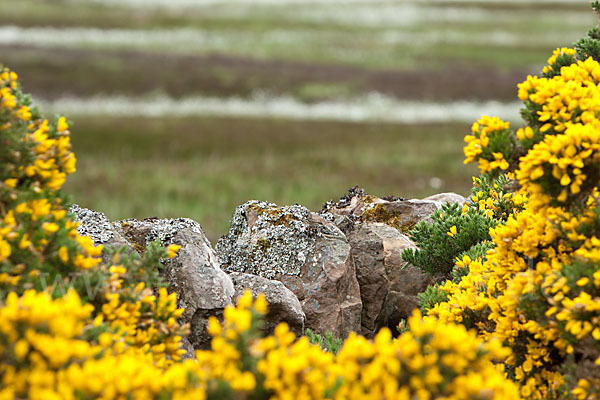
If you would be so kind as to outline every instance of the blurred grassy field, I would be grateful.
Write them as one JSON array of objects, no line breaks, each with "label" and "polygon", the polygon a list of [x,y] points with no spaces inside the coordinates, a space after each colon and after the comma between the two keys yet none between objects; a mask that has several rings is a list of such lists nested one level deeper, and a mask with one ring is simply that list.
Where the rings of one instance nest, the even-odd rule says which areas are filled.
[{"label": "blurred grassy field", "polygon": [[[396,99],[436,102],[467,100],[515,100],[516,84],[539,70],[554,48],[570,45],[597,22],[586,2],[487,1],[398,1],[394,0],[297,2],[289,0],[244,2],[234,0],[185,2],[154,0],[141,3],[130,0],[22,0],[0,2],[0,62],[19,72],[26,91],[43,100],[72,96],[83,99],[120,94],[134,99],[159,94],[178,100],[189,95],[250,98],[258,92],[292,97],[306,103],[357,98],[376,91]],[[419,197],[447,190],[467,194],[475,168],[462,165],[462,137],[469,131],[470,123],[418,124],[363,123],[224,117],[152,118],[75,115],[64,109],[73,123],[73,146],[78,159],[78,171],[67,180],[66,190],[78,204],[106,213],[111,220],[132,217],[189,217],[201,222],[212,242],[226,232],[234,207],[252,198],[284,204],[299,203],[317,211],[323,202],[342,196],[347,189],[357,184],[373,194]]]},{"label": "blurred grassy field", "polygon": [[461,139],[464,135],[464,125],[407,125],[305,122],[265,119],[119,119],[90,119],[77,121],[73,128],[73,145],[78,157],[78,171],[68,179],[66,189],[78,203],[104,211],[110,219],[129,217],[189,217],[201,222],[212,242],[227,231],[229,220],[236,206],[252,199],[272,201],[281,204],[301,204],[318,211],[325,201],[338,199],[352,186],[359,185],[374,195],[423,196],[450,189],[467,194],[474,169],[462,165]]}]

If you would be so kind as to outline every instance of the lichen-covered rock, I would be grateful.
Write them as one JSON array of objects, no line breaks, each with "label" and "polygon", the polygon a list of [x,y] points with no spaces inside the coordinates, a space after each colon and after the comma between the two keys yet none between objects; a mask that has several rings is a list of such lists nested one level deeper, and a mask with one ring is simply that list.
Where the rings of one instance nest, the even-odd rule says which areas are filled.
[{"label": "lichen-covered rock", "polygon": [[304,326],[306,318],[299,301],[292,291],[283,285],[280,281],[267,279],[256,275],[234,272],[229,275],[233,282],[235,291],[234,299],[236,299],[243,295],[245,289],[249,289],[255,298],[263,292],[268,303],[268,312],[265,318],[265,331],[269,334],[273,334],[275,327],[282,322],[286,322],[292,331],[298,336],[304,335]]},{"label": "lichen-covered rock", "polygon": [[209,348],[210,338],[206,332],[207,320],[210,315],[220,316],[226,306],[233,301],[234,289],[232,281],[219,267],[216,255],[198,223],[188,218],[170,219],[158,219],[152,218],[141,221],[133,219],[119,221],[125,236],[137,249],[142,250],[150,243],[158,239],[164,247],[174,243],[181,246],[175,258],[165,260],[163,272],[171,290],[177,292],[178,307],[186,309],[181,318],[182,323],[190,323],[191,327],[190,342],[196,348]]},{"label": "lichen-covered rock", "polygon": [[75,204],[70,207],[69,212],[73,214],[75,221],[79,222],[77,229],[79,235],[88,236],[93,240],[96,245],[103,244],[102,259],[104,263],[108,262],[110,257],[110,248],[123,249],[128,254],[135,253],[135,250],[122,234],[122,231],[119,226],[111,223],[103,213],[84,208]]},{"label": "lichen-covered rock", "polygon": [[360,288],[363,307],[361,322],[361,334],[371,338],[382,326],[388,326],[394,331],[400,320],[407,318],[418,305],[417,294],[423,291],[433,280],[430,276],[404,261],[401,256],[404,249],[416,247],[409,238],[397,230],[383,223],[375,223],[365,222],[348,234],[348,239],[352,248],[351,252],[356,269],[356,273]]},{"label": "lichen-covered rock", "polygon": [[427,201],[434,201],[442,204],[449,203],[453,204],[457,202],[460,206],[464,205],[467,200],[465,197],[459,194],[451,192],[447,192],[445,193],[441,193],[432,195],[427,197],[422,200]]},{"label": "lichen-covered rock", "polygon": [[[321,214],[326,218],[335,222],[346,234],[356,226],[363,222],[378,222],[386,224],[404,233],[408,233],[415,225],[422,221],[431,222],[431,215],[442,206],[438,201],[427,200],[407,199],[391,196],[380,198],[366,194],[363,190],[356,187],[349,191],[348,195],[344,196],[337,203],[329,202],[324,205]],[[349,223],[348,219],[352,220],[353,224]],[[340,218],[339,215],[347,218]]]},{"label": "lichen-covered rock", "polygon": [[230,222],[230,229],[228,235],[221,238],[215,246],[222,268],[229,272],[245,272],[271,279],[275,278],[278,274],[298,275],[302,266],[306,261],[308,255],[314,251],[317,236],[308,222],[311,217],[311,212],[304,207],[298,205],[282,207],[266,202],[250,201],[237,208]]},{"label": "lichen-covered rock", "polygon": [[250,201],[237,208],[232,219],[229,233],[220,239],[216,246],[222,268],[229,272],[243,272],[281,281],[287,287],[295,294],[300,301],[307,320],[306,326],[320,333],[328,331],[339,337],[346,337],[350,331],[360,331],[361,303],[359,289],[350,252],[350,247],[344,234],[331,222],[301,206],[279,207],[273,203]]}]

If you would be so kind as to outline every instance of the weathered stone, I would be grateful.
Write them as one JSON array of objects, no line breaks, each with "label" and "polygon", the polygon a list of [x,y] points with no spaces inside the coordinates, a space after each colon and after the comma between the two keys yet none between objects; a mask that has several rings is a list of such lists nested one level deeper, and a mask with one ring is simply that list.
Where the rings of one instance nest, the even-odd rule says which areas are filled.
[{"label": "weathered stone", "polygon": [[427,274],[418,268],[408,263],[402,259],[402,253],[405,249],[412,248],[416,248],[415,244],[405,235],[389,230],[382,230],[380,232],[385,250],[385,264],[386,273],[390,282],[390,291],[385,303],[386,307],[386,318],[388,327],[393,327],[397,326],[401,319],[407,318],[418,305],[418,299],[417,295],[425,290],[428,286],[440,281],[440,277],[435,277]]},{"label": "weathered stone", "polygon": [[222,268],[229,272],[245,272],[271,279],[280,273],[294,275],[298,275],[302,266],[305,262],[308,254],[314,251],[318,232],[312,232],[313,227],[308,222],[311,217],[311,212],[304,207],[298,205],[286,207],[278,207],[273,203],[250,201],[237,208],[230,222],[230,229],[228,235],[221,238],[216,245],[216,249]]},{"label": "weathered stone", "polygon": [[382,313],[386,297],[389,291],[389,281],[387,277],[384,265],[385,254],[381,238],[365,224],[348,234],[348,238],[351,248],[351,252],[356,270],[356,274],[360,289],[361,299],[363,305],[361,317],[361,334],[370,337],[381,327],[383,317]]},{"label": "weathered stone", "polygon": [[344,234],[331,222],[301,206],[279,207],[271,203],[251,201],[238,207],[232,219],[229,234],[220,239],[216,248],[222,268],[229,272],[243,272],[281,281],[296,295],[301,304],[307,320],[306,326],[320,333],[331,331],[335,336],[346,337],[350,331],[360,331],[360,322],[361,304],[358,283],[355,276],[354,265],[350,256],[350,247]]},{"label": "weathered stone", "polygon": [[441,204],[450,203],[452,204],[457,203],[461,206],[464,205],[467,199],[461,195],[451,192],[447,192],[445,193],[441,193],[432,195],[427,197],[422,200],[427,201],[435,201],[441,203]]},{"label": "weathered stone", "polygon": [[392,196],[388,196],[383,199],[366,194],[363,190],[355,187],[345,196],[336,203],[329,202],[324,205],[320,215],[332,221],[346,234],[363,222],[381,222],[395,228],[404,233],[408,233],[415,225],[422,221],[431,222],[431,215],[441,207],[441,202],[435,201],[414,199],[410,200]]},{"label": "weathered stone", "polygon": [[356,268],[356,274],[360,286],[363,309],[361,321],[361,334],[371,338],[382,326],[387,326],[393,329],[401,319],[407,318],[418,305],[417,295],[433,282],[433,278],[403,260],[402,253],[404,249],[416,247],[409,238],[397,230],[383,223],[371,223],[365,222],[347,236],[352,249],[352,254]]},{"label": "weathered stone", "polygon": [[189,359],[195,359],[194,348],[191,343],[187,337],[183,337],[181,340],[180,344],[180,348],[186,351],[186,353],[182,355],[182,360]]},{"label": "weathered stone", "polygon": [[237,272],[234,272],[229,275],[233,282],[235,290],[234,298],[236,299],[243,295],[244,291],[248,289],[252,292],[254,299],[263,292],[268,303],[268,312],[265,318],[265,330],[268,334],[272,334],[275,328],[279,323],[283,322],[287,323],[291,331],[300,336],[304,334],[304,326],[306,318],[300,302],[291,290],[289,290],[281,281],[267,279],[260,276]]},{"label": "weathered stone", "polygon": [[432,222],[430,215],[439,209],[439,204],[433,201],[429,201],[412,199],[408,200],[386,201],[378,203],[374,203],[363,212],[362,216],[362,220],[368,222],[380,222],[395,228],[401,232],[406,233],[413,229],[415,225],[422,221]]},{"label": "weathered stone", "polygon": [[191,330],[190,341],[195,348],[207,348],[210,340],[206,332],[207,318],[211,315],[220,315],[225,307],[232,303],[234,291],[232,280],[219,267],[216,255],[198,223],[190,219],[184,218],[177,219],[148,219],[141,221],[131,219],[120,222],[126,238],[135,243],[135,247],[142,250],[151,242],[158,239],[164,247],[174,243],[181,246],[176,258],[165,260],[163,272],[171,290],[176,291],[178,302],[178,307],[185,309],[180,321],[191,324]]},{"label": "weathered stone", "polygon": [[124,249],[125,254],[130,254],[135,253],[135,250],[122,234],[122,231],[118,225],[111,224],[107,217],[103,213],[84,208],[74,204],[68,211],[74,215],[74,220],[79,222],[77,229],[79,235],[88,236],[93,240],[95,245],[103,244],[103,249],[101,257],[104,263],[110,262],[110,249]]}]

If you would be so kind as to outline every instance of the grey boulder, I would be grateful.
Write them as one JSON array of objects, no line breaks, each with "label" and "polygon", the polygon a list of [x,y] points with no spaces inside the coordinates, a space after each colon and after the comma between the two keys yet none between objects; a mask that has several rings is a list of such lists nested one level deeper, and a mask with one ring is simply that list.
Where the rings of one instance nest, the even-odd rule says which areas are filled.
[{"label": "grey boulder", "polygon": [[229,275],[233,282],[235,291],[235,298],[238,299],[243,294],[246,289],[250,290],[254,299],[261,293],[263,293],[268,303],[268,311],[266,316],[264,329],[267,334],[272,334],[275,328],[278,324],[283,322],[287,323],[291,331],[300,336],[304,334],[304,326],[306,318],[299,300],[292,292],[279,281],[267,279],[260,276],[237,272],[234,272]]},{"label": "grey boulder", "polygon": [[78,233],[83,236],[89,236],[93,241],[95,245],[103,245],[103,250],[101,256],[103,263],[110,263],[110,257],[111,249],[122,250],[127,254],[137,253],[134,248],[123,235],[119,225],[111,223],[103,213],[84,208],[75,204],[70,207],[69,212],[73,214],[75,221],[79,222],[77,229]]},{"label": "grey boulder", "polygon": [[350,247],[344,234],[331,222],[301,206],[279,207],[273,203],[250,201],[237,208],[232,218],[229,233],[218,241],[216,248],[222,268],[228,272],[242,272],[280,281],[296,295],[306,316],[306,326],[319,333],[331,332],[338,337],[346,337],[351,331],[360,332],[361,303],[359,287],[350,253]]}]

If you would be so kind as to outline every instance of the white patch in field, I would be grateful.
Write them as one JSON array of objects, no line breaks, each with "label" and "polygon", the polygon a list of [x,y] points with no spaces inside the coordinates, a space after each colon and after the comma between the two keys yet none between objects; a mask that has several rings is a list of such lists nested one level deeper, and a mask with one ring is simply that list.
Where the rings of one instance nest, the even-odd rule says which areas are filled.
[{"label": "white patch in field", "polygon": [[326,101],[307,104],[287,96],[273,97],[258,93],[250,98],[232,97],[228,98],[202,97],[198,96],[175,99],[165,96],[156,96],[148,98],[136,98],[115,96],[111,97],[77,98],[61,98],[54,100],[36,99],[41,109],[75,115],[166,117],[211,116],[253,117],[260,118],[284,118],[302,120],[330,120],[354,122],[421,123],[428,122],[471,122],[479,118],[481,114],[496,115],[506,120],[519,121],[519,111],[522,106],[521,102],[509,102],[487,101],[483,102],[459,101],[443,103],[406,101],[394,99],[378,93],[372,93],[365,96],[343,101]]},{"label": "white patch in field", "polygon": [[[79,27],[61,28],[41,27],[27,28],[16,26],[0,26],[0,44],[11,45],[29,45],[55,47],[72,47],[91,46],[107,48],[119,47],[128,48],[142,48],[152,50],[171,50],[189,53],[199,52],[240,50],[257,55],[270,45],[298,45],[309,48],[323,42],[324,35],[331,39],[338,37],[348,39],[348,35],[337,32],[322,32],[310,30],[273,30],[251,33],[234,30],[214,31],[189,28],[163,29],[106,29]],[[488,31],[485,35],[474,35],[470,33],[456,30],[413,32],[386,29],[366,34],[356,33],[356,38],[362,37],[375,44],[411,45],[416,42],[420,45],[455,44],[467,44],[505,46],[513,46],[523,42],[523,35],[499,30]],[[527,39],[528,45],[544,45],[553,46],[557,43],[562,43],[570,38],[574,40],[582,35],[579,31],[569,32],[563,31]]]}]

